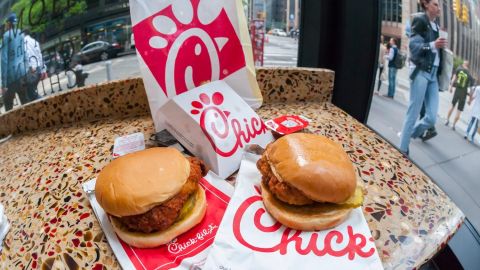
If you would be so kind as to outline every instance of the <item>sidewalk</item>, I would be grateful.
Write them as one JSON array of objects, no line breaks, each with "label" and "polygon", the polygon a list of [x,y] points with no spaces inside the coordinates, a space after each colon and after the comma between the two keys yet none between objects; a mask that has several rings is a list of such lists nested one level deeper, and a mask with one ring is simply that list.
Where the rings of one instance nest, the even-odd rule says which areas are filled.
[{"label": "sidewalk", "polygon": [[[443,92],[440,96],[439,110],[436,127],[439,135],[425,143],[418,139],[411,141],[410,150],[410,158],[430,176],[449,196],[465,214],[477,231],[480,232],[480,185],[480,147],[478,143],[473,144],[463,139],[469,118],[470,107],[466,106],[463,114],[456,127],[456,131],[444,125],[446,116],[451,104],[452,94]],[[383,82],[379,95],[374,95],[367,124],[398,148],[399,142],[398,134],[401,130],[409,98],[409,85],[407,69],[398,71],[398,85],[394,100],[381,96],[387,92],[387,85]],[[480,138],[477,134],[476,141]]]}]

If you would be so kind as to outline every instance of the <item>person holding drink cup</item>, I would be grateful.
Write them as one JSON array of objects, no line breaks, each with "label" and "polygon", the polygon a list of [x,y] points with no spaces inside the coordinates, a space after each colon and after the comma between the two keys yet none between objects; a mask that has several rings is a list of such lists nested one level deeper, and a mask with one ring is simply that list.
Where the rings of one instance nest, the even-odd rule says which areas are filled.
[{"label": "person holding drink cup", "polygon": [[[422,138],[424,141],[431,138],[426,138],[424,134],[429,128],[434,127],[439,104],[439,93],[438,78],[442,69],[442,49],[446,48],[448,43],[446,38],[440,35],[440,28],[435,20],[440,16],[441,11],[438,0],[420,0],[419,3],[424,12],[413,15],[410,40],[409,44],[410,54],[410,78],[411,82],[410,93],[410,99],[401,134],[400,149],[404,154],[409,154],[409,144],[411,138]],[[423,103],[425,103],[425,116],[417,121]]]}]

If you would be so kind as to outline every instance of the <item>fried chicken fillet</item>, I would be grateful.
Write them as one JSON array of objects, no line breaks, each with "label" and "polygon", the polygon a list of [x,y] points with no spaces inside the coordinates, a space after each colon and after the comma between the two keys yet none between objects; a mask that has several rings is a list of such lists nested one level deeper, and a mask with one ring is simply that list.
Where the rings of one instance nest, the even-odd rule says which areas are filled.
[{"label": "fried chicken fillet", "polygon": [[179,193],[165,202],[142,214],[131,216],[119,217],[118,220],[130,230],[133,231],[148,233],[164,230],[172,225],[176,221],[185,202],[196,189],[200,179],[207,174],[208,170],[203,161],[195,157],[189,157],[188,159],[190,163],[190,174],[186,182]]}]

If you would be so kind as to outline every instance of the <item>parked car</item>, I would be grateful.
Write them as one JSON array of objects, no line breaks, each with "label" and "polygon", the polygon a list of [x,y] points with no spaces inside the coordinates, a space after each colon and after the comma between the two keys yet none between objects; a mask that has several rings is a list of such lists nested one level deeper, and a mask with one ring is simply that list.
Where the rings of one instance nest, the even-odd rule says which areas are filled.
[{"label": "parked car", "polygon": [[60,54],[57,52],[47,52],[43,54],[44,65],[45,64],[47,70],[47,74],[50,76],[57,73],[61,72],[64,68],[64,61]]},{"label": "parked car", "polygon": [[84,46],[75,56],[75,60],[82,64],[84,64],[96,61],[103,61],[112,58],[117,57],[118,53],[122,51],[123,49],[119,43],[111,43],[103,41],[95,41]]},{"label": "parked car", "polygon": [[273,29],[269,31],[269,33],[276,36],[287,37],[287,33],[284,30],[280,29]]}]

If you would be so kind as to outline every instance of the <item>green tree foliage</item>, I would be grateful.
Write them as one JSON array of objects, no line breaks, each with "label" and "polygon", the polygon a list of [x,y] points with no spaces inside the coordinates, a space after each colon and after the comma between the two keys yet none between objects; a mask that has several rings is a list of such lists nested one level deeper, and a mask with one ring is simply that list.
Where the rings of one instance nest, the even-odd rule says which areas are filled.
[{"label": "green tree foliage", "polygon": [[49,26],[59,29],[63,27],[65,20],[75,15],[85,12],[87,5],[85,0],[18,0],[12,7],[12,11],[16,13],[19,19],[18,24],[20,28],[30,28],[32,32],[43,32]]}]

